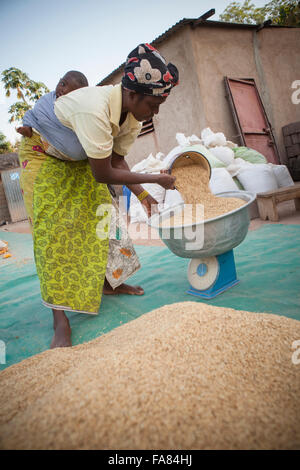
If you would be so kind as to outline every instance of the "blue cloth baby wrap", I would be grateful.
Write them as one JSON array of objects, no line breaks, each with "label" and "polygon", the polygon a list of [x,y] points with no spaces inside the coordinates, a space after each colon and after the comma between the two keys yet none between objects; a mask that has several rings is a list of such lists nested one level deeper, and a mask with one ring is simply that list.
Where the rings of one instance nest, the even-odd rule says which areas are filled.
[{"label": "blue cloth baby wrap", "polygon": [[23,125],[34,128],[46,141],[58,150],[73,160],[83,160],[88,158],[76,135],[72,130],[62,125],[56,116],[54,110],[54,105],[56,98],[55,91],[46,94],[37,101],[33,109],[26,112],[23,119]]}]

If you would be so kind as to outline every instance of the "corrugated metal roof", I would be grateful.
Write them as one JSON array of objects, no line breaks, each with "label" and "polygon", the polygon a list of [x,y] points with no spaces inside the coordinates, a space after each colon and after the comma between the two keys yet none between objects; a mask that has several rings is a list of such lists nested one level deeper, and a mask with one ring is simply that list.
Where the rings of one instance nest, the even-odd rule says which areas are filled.
[{"label": "corrugated metal roof", "polygon": [[[260,25],[227,22],[207,20],[202,20],[201,15],[199,18],[189,19],[184,18],[172,26],[167,30],[155,39],[149,44],[155,46],[183,27],[189,24],[191,27],[206,26],[215,26],[225,28],[231,28],[236,29],[240,28],[245,29],[257,29]],[[111,77],[122,70],[125,65],[124,61],[120,66],[113,70],[110,74],[100,81],[97,85],[102,85],[109,81]],[[281,28],[286,26],[271,25],[267,24],[266,27]]]}]

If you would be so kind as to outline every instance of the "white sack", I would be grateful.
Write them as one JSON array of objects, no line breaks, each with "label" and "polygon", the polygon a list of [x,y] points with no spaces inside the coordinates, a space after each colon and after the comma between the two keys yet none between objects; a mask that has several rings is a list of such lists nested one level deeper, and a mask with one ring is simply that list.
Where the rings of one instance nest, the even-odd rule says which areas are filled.
[{"label": "white sack", "polygon": [[226,141],[226,146],[232,149],[235,148],[239,147],[238,146],[237,144],[230,141]]},{"label": "white sack", "polygon": [[187,137],[182,133],[176,133],[176,139],[179,145],[182,147],[189,145],[189,141]]},{"label": "white sack", "polygon": [[136,172],[140,173],[144,171],[146,167],[146,160],[148,159],[143,159],[143,160],[134,165],[131,169],[131,172]]},{"label": "white sack", "polygon": [[[155,157],[151,154],[145,159],[133,166],[131,170],[132,172],[145,173],[150,172],[153,174],[159,174],[161,169],[166,169],[166,164],[164,160],[160,160],[164,157],[163,153],[159,152]],[[143,206],[136,196],[131,192],[129,214],[131,223],[140,222],[146,222],[148,218]],[[142,185],[144,189],[148,191],[151,196],[158,201],[159,204],[162,204],[164,200],[166,190],[158,184],[152,183],[147,183]]]},{"label": "white sack", "polygon": [[212,193],[215,194],[222,192],[229,191],[238,191],[239,189],[235,182],[234,181],[231,176],[225,168],[212,168],[211,176],[209,184],[209,187]]},{"label": "white sack", "polygon": [[284,165],[268,164],[269,167],[270,165],[272,169],[274,174],[279,188],[284,187],[293,186],[294,182],[289,172],[288,168]]},{"label": "white sack", "polygon": [[234,163],[232,163],[226,167],[226,169],[232,177],[234,177],[238,175],[239,171],[243,168],[247,167],[252,166],[252,164],[246,161],[241,158],[235,158],[233,162]]},{"label": "white sack", "polygon": [[164,209],[167,209],[175,206],[180,205],[184,202],[182,197],[180,193],[176,190],[166,190],[165,198],[164,203]]},{"label": "white sack", "polygon": [[194,134],[188,137],[184,136],[186,135],[182,133],[176,133],[176,139],[179,146],[183,147],[196,144],[203,144],[203,140],[202,140]]},{"label": "white sack", "polygon": [[134,194],[133,193],[131,194],[130,203],[129,213],[130,219],[130,223],[137,223],[146,222],[147,220],[147,215],[143,207],[140,202]]},{"label": "white sack", "polygon": [[203,140],[198,137],[197,136],[193,134],[192,136],[188,137],[188,138],[190,145],[199,144],[203,145]]},{"label": "white sack", "polygon": [[210,128],[205,128],[201,133],[201,138],[203,141],[205,146],[208,147],[222,146],[226,146],[226,138],[224,134],[220,132],[216,133],[212,132]]},{"label": "white sack", "polygon": [[252,164],[251,166],[241,169],[238,174],[237,177],[240,182],[246,190],[255,193],[260,193],[278,189],[278,185],[274,174],[270,166],[265,164]]},{"label": "white sack", "polygon": [[[132,193],[131,195],[129,212],[130,218],[130,223],[141,222],[145,222],[149,219],[141,203],[136,196]],[[158,184],[152,183],[147,183],[142,185],[145,190],[161,205],[163,204],[165,197],[166,190]],[[162,208],[158,207],[159,211]]]},{"label": "white sack", "polygon": [[227,166],[234,162],[234,154],[233,150],[225,146],[217,146],[209,149],[211,153],[221,161]]},{"label": "white sack", "polygon": [[208,139],[210,137],[214,135],[214,134],[210,128],[206,128],[201,131],[201,139],[204,141]]},{"label": "white sack", "polygon": [[158,160],[162,161],[164,158],[164,154],[161,152],[159,152],[157,153],[155,158]]},{"label": "white sack", "polygon": [[164,154],[160,152],[154,157],[151,152],[151,154],[145,159],[138,163],[134,165],[131,169],[132,172],[142,173],[153,172],[159,172],[161,168],[162,169],[163,169],[167,168],[163,162]]}]

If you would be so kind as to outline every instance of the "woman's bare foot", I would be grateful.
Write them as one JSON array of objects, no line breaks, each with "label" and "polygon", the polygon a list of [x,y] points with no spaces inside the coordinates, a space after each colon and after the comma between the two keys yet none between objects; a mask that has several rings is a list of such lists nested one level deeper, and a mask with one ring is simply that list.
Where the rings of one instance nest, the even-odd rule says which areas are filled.
[{"label": "woman's bare foot", "polygon": [[69,321],[65,314],[63,310],[53,310],[54,324],[54,335],[51,343],[50,348],[51,349],[59,347],[68,347],[72,346],[71,337],[71,330],[70,326]]},{"label": "woman's bare foot", "polygon": [[126,284],[122,284],[114,289],[112,288],[106,279],[105,280],[103,290],[103,294],[108,295],[116,295],[120,294],[135,295],[142,295],[144,294],[144,290],[139,286],[131,286]]}]

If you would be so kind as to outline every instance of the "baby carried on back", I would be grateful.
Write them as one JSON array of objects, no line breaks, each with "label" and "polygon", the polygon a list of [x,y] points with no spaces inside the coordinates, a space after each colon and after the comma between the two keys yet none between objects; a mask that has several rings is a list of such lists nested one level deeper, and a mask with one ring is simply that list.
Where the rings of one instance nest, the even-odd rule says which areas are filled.
[{"label": "baby carried on back", "polygon": [[30,137],[33,130],[39,133],[47,154],[63,160],[73,160],[77,161],[87,159],[87,156],[76,134],[70,129],[61,124],[55,114],[54,109],[55,100],[60,97],[70,92],[88,85],[86,77],[80,72],[70,71],[65,74],[58,84],[55,90],[41,97],[36,103],[33,109],[26,112],[23,119],[23,127],[19,127],[17,131],[24,136]]}]

